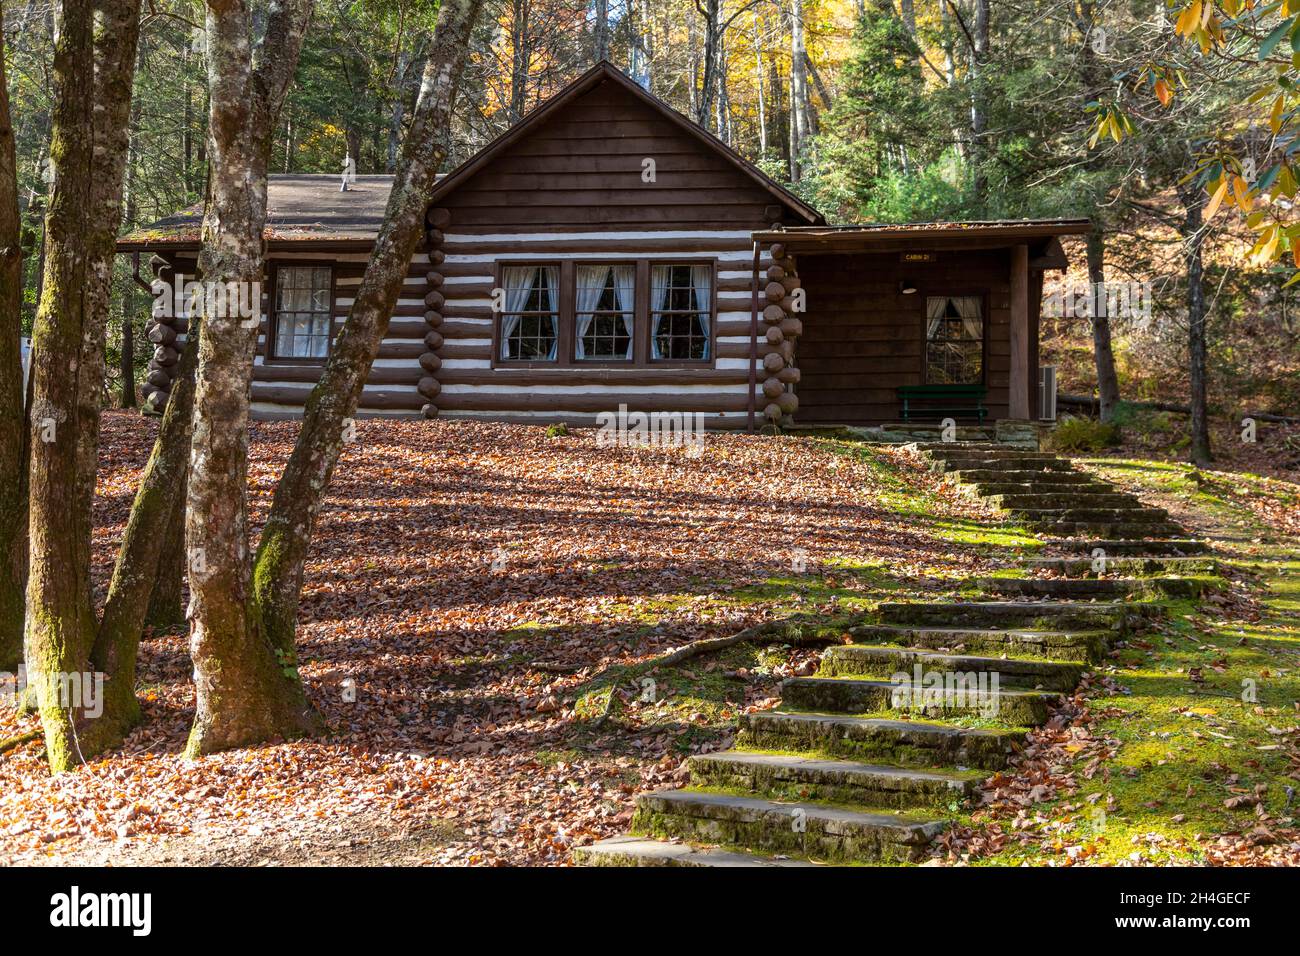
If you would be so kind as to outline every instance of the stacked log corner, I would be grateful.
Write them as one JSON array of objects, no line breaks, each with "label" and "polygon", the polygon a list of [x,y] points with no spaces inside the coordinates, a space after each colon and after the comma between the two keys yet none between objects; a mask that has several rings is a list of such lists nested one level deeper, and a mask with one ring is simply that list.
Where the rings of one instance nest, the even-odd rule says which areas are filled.
[{"label": "stacked log corner", "polygon": [[765,328],[760,330],[760,339],[765,340],[770,349],[762,359],[760,373],[766,376],[761,385],[762,394],[767,403],[763,413],[770,422],[788,425],[798,408],[798,399],[792,388],[800,381],[800,372],[796,365],[796,342],[803,329],[802,321],[796,316],[793,297],[800,284],[794,259],[788,255],[785,246],[778,242],[771,246],[769,252],[771,263],[766,274],[767,283],[764,290],[765,304],[761,316]]},{"label": "stacked log corner", "polygon": [[424,340],[426,351],[421,354],[419,361],[424,373],[417,386],[420,395],[428,401],[421,409],[426,418],[435,418],[438,413],[436,400],[442,388],[437,376],[441,366],[440,351],[444,341],[440,328],[444,320],[445,295],[442,290],[444,277],[440,268],[445,259],[445,254],[441,248],[445,240],[445,229],[450,223],[450,211],[440,208],[431,208],[426,215],[426,245],[429,267],[426,276],[425,321],[428,328]]},{"label": "stacked log corner", "polygon": [[153,274],[154,299],[150,319],[146,328],[147,337],[154,347],[142,389],[144,414],[161,415],[170,396],[188,326],[188,318],[184,315],[176,314],[174,284],[178,279],[174,269],[165,259],[155,256],[149,261]]}]

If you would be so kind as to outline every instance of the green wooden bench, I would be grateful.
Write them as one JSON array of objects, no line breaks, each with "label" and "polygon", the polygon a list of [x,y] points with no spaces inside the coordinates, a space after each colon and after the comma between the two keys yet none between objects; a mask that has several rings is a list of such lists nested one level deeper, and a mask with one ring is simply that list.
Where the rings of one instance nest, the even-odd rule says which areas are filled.
[{"label": "green wooden bench", "polygon": [[938,385],[901,386],[897,388],[898,397],[902,404],[902,421],[911,421],[917,416],[977,417],[981,425],[989,411],[984,403],[988,389],[983,385]]}]

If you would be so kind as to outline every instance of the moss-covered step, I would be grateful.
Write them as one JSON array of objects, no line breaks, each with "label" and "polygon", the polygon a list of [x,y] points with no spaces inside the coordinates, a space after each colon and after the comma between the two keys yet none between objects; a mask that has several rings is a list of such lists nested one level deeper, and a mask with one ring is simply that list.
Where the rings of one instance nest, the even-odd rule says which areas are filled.
[{"label": "moss-covered step", "polygon": [[1195,576],[1200,575],[1216,576],[1222,574],[1222,565],[1217,559],[1210,557],[1158,556],[1106,556],[1099,569],[1098,560],[1091,557],[1075,558],[1038,558],[1025,560],[1024,566],[1031,570],[1042,570],[1072,577],[1092,577],[1116,573],[1135,576],[1154,576],[1168,574]]},{"label": "moss-covered step", "polygon": [[1109,556],[1153,556],[1176,557],[1208,554],[1212,549],[1207,541],[1184,538],[1181,532],[1171,537],[1150,539],[1140,536],[1136,538],[1101,538],[1049,539],[1044,542],[1044,550],[1093,555],[1099,549]]},{"label": "moss-covered step", "polygon": [[832,646],[823,653],[819,675],[834,677],[867,677],[888,678],[900,673],[913,673],[918,666],[924,671],[937,671],[959,673],[998,673],[1000,686],[1061,692],[1071,692],[1078,684],[1086,668],[1083,663],[1073,662],[941,653],[909,647],[852,644]]},{"label": "moss-covered step", "polygon": [[903,863],[921,860],[931,842],[946,828],[946,822],[914,814],[882,812],[875,813],[805,802],[787,803],[729,794],[686,790],[671,790],[639,795],[632,825],[634,834],[737,846],[807,859],[840,863]]},{"label": "moss-covered step", "polygon": [[1092,487],[1097,484],[1096,480],[1087,474],[1057,469],[1010,469],[961,468],[955,471],[949,471],[947,475],[961,482],[974,485],[985,483],[1025,483],[1036,484],[1045,482]]},{"label": "moss-covered step", "polygon": [[1164,597],[1198,597],[1222,583],[1219,579],[1206,576],[1183,577],[1117,578],[996,578],[979,579],[970,583],[985,593],[1029,597],[1049,597],[1067,599],[1087,599],[1137,597],[1156,599]]},{"label": "moss-covered step", "polygon": [[1003,494],[986,494],[986,498],[997,507],[1018,513],[1039,514],[1049,511],[1063,512],[1071,508],[1138,510],[1145,508],[1140,501],[1131,497],[1106,491],[1096,491],[1084,486],[1064,491],[1045,492],[1037,489],[1031,491]]},{"label": "moss-covered step", "polygon": [[1015,508],[1009,509],[1018,515],[1028,518],[1042,517],[1065,522],[1083,522],[1162,525],[1168,523],[1168,514],[1163,509],[1153,508],[1138,504],[1130,504],[1117,507],[1091,507],[1085,502],[1079,502],[1083,506],[1060,509]]},{"label": "moss-covered step", "polygon": [[1103,657],[1116,632],[1109,625],[1104,629],[1077,631],[994,628],[861,625],[850,628],[849,633],[858,643],[885,642],[915,647],[961,653],[1034,655],[1060,661],[1098,661]]},{"label": "moss-covered step", "polygon": [[1060,698],[1058,693],[1018,689],[994,687],[992,674],[948,674],[935,674],[933,686],[896,683],[891,681],[854,678],[801,677],[789,678],[782,684],[782,705],[797,710],[852,714],[865,714],[889,711],[933,718],[972,716],[1001,720],[1016,726],[1036,726],[1046,722],[1050,706]]},{"label": "moss-covered step", "polygon": [[629,867],[811,867],[818,865],[806,860],[763,856],[731,851],[714,847],[625,835],[604,840],[588,846],[575,848],[572,854],[574,863],[584,866]]},{"label": "moss-covered step", "polygon": [[1158,521],[1152,522],[1117,522],[1113,523],[1061,520],[1025,521],[1034,527],[1057,534],[1096,537],[1132,539],[1164,539],[1184,533],[1182,529],[1171,522]]},{"label": "moss-covered step", "polygon": [[929,462],[930,470],[942,473],[965,471],[986,471],[1005,474],[1009,472],[1030,471],[1044,471],[1058,473],[1073,473],[1070,463],[1048,456],[1028,455],[1001,458],[985,456],[977,453],[950,457],[945,459],[934,459]]},{"label": "moss-covered step", "polygon": [[997,770],[1006,767],[1010,756],[1023,744],[1024,730],[976,729],[920,721],[775,711],[765,711],[741,716],[738,746],[752,750],[794,752],[919,768],[949,767]]},{"label": "moss-covered step", "polygon": [[961,602],[948,600],[925,602],[883,602],[876,608],[880,623],[935,627],[1010,628],[1029,630],[1108,630],[1122,632],[1134,610],[1122,604],[1110,603],[981,601]]},{"label": "moss-covered step", "polygon": [[772,799],[816,801],[890,808],[918,808],[943,809],[968,798],[986,775],[983,771],[929,770],[865,763],[860,761],[827,759],[796,754],[762,753],[735,750],[691,757],[689,763],[692,786],[748,792]]},{"label": "moss-covered step", "polygon": [[1053,495],[1084,496],[1115,493],[1112,486],[1094,482],[1060,482],[1052,480],[1049,472],[1043,479],[1017,482],[1007,481],[987,481],[977,482],[968,486],[981,497],[987,497],[996,500],[996,496],[1043,495]]}]

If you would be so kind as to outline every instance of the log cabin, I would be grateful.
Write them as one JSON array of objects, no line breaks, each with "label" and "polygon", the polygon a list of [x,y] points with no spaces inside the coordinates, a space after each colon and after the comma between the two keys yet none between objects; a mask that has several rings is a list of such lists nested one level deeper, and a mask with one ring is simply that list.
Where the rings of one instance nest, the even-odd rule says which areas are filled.
[{"label": "log cabin", "polygon": [[[586,425],[617,409],[702,415],[706,428],[753,428],[767,423],[868,425],[904,420],[1034,420],[1038,414],[1038,329],[1044,271],[1067,266],[1059,237],[1087,232],[1087,220],[830,226],[816,210],[609,64],[601,62],[438,182],[427,211],[425,240],[415,254],[358,408],[358,416],[415,416]],[[384,215],[391,176],[356,175],[344,190],[339,175],[273,175],[268,188],[267,262],[251,399],[254,418],[298,417],[346,316]],[[196,272],[202,209],[195,206],[121,238],[119,252],[149,257],[154,282],[174,288]],[[147,405],[164,405],[187,327],[184,311],[156,307],[147,334],[156,347],[144,388]]]}]

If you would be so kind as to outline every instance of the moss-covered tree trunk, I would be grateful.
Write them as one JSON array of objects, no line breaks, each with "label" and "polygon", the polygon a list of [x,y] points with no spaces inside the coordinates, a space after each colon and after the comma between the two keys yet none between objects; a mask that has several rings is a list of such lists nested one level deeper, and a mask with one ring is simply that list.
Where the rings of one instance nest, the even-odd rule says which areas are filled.
[{"label": "moss-covered tree trunk", "polygon": [[1190,459],[1196,466],[1207,466],[1213,461],[1209,430],[1208,405],[1206,328],[1207,312],[1203,282],[1204,273],[1202,250],[1205,234],[1203,213],[1204,191],[1194,182],[1180,187],[1179,192],[1186,213],[1181,227],[1187,282],[1188,333],[1188,350],[1190,381]]},{"label": "moss-covered tree trunk", "polygon": [[190,446],[198,336],[191,331],[180,359],[177,376],[151,454],[135,498],[121,545],[91,656],[93,671],[103,675],[103,712],[95,722],[79,727],[79,739],[84,757],[116,745],[141,718],[135,691],[136,661],[141,632],[166,553],[171,528],[183,512]]},{"label": "moss-covered tree trunk", "polygon": [[115,239],[121,216],[121,192],[138,22],[138,0],[67,0],[58,8],[53,79],[54,98],[51,149],[54,179],[46,220],[44,279],[34,332],[33,389],[30,448],[30,564],[26,645],[29,682],[36,688],[51,769],[56,772],[70,768],[82,758],[76,727],[86,703],[87,664],[97,629],[89,580],[91,517],[98,449],[98,422],[104,375],[104,344]]},{"label": "moss-covered tree trunk", "polygon": [[[21,357],[21,334],[23,287],[20,216],[18,202],[16,153],[7,89],[4,38],[0,32],[0,670],[15,672],[22,659],[27,559],[27,449]],[[0,20],[4,4],[0,3]]]},{"label": "moss-covered tree trunk", "polygon": [[472,32],[483,0],[443,0],[414,115],[388,202],[385,219],[349,315],[328,358],[321,378],[309,397],[299,438],[277,487],[256,556],[254,581],[264,626],[282,661],[296,662],[294,636],[306,559],[315,523],[342,448],[345,423],[355,412],[364,384],[385,334],[413,254],[423,235],[424,219],[439,168],[444,160],[452,107]]},{"label": "moss-covered tree trunk", "polygon": [[[171,630],[185,624],[184,586],[185,568],[184,530],[185,526],[185,502],[183,493],[178,495],[171,516],[164,527],[156,576],[143,623],[159,631]],[[184,489],[186,474],[181,474],[178,487]],[[188,433],[186,452],[188,455]]]},{"label": "moss-covered tree trunk", "polygon": [[1094,226],[1087,239],[1086,251],[1089,276],[1092,285],[1094,307],[1091,322],[1092,326],[1094,359],[1097,376],[1101,420],[1107,422],[1112,420],[1120,398],[1109,317],[1106,310],[1107,297],[1104,292],[1105,274],[1104,256],[1105,252],[1104,234],[1101,226]]},{"label": "moss-covered tree trunk", "polygon": [[[308,701],[292,660],[277,654],[265,632],[253,594],[246,500],[249,394],[259,324],[228,308],[205,313],[200,337],[187,508],[186,544],[191,595],[190,642],[196,685],[196,714],[186,752],[191,756],[320,730],[320,718]],[[287,86],[294,72],[310,12],[308,0],[290,0],[270,7],[264,38],[255,46],[249,8],[243,0],[207,0],[206,17],[211,177],[199,262],[203,282],[241,289],[249,301],[258,302],[263,270],[263,236],[271,136]]]}]

